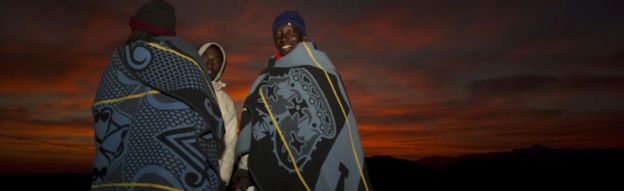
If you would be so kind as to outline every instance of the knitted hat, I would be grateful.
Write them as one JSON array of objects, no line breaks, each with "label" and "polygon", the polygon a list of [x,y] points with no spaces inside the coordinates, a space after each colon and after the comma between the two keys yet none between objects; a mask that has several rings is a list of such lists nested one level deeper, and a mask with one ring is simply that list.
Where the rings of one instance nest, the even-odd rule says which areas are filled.
[{"label": "knitted hat", "polygon": [[140,6],[141,7],[130,20],[129,25],[133,30],[139,30],[144,31],[156,36],[175,36],[175,10],[173,6],[166,2],[162,0],[152,0]]},{"label": "knitted hat", "polygon": [[307,36],[306,34],[306,30],[305,23],[303,19],[298,13],[297,11],[285,11],[276,17],[273,23],[272,30],[273,34],[276,34],[275,33],[279,27],[289,22],[293,25],[300,31],[303,36]]}]

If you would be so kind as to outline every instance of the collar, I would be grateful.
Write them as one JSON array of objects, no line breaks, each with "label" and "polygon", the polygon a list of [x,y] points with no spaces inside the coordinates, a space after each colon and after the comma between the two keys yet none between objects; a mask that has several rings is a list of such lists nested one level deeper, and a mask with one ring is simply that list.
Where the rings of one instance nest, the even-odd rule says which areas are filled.
[{"label": "collar", "polygon": [[282,55],[278,52],[277,54],[276,52],[275,59],[278,60],[284,56]]},{"label": "collar", "polygon": [[218,81],[212,81],[212,85],[214,89],[214,91],[218,91],[224,89],[226,87],[226,83],[225,83],[220,80]]}]

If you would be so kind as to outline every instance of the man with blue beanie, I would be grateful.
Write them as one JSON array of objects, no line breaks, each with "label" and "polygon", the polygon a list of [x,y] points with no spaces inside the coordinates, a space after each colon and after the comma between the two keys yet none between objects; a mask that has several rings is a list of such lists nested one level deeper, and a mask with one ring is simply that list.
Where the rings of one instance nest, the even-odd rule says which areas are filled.
[{"label": "man with blue beanie", "polygon": [[278,52],[275,59],[278,59],[292,51],[299,42],[307,40],[305,22],[299,15],[296,11],[285,11],[276,18],[273,24],[272,29],[274,38],[274,42]]},{"label": "man with blue beanie", "polygon": [[251,185],[260,190],[371,190],[354,114],[340,76],[326,54],[318,49],[308,40],[305,22],[296,11],[285,11],[276,17],[272,27],[274,44],[278,53],[269,59],[265,68],[254,83],[244,103],[238,142],[236,146],[236,155],[240,158],[239,167],[233,178],[233,186],[235,190],[245,190]]}]

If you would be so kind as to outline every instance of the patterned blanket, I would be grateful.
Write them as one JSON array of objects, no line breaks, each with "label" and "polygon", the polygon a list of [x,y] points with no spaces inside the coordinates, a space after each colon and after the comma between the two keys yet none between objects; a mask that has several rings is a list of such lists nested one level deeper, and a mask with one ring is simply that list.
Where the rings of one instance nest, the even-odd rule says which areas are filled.
[{"label": "patterned blanket", "polygon": [[262,190],[369,190],[370,188],[355,118],[351,109],[351,105],[340,77],[326,55],[322,52],[315,49],[311,43],[303,42],[287,55],[278,60],[270,59],[266,68],[259,76],[253,85],[244,103],[237,152],[238,156],[249,153],[248,163],[249,170],[256,186]]},{"label": "patterned blanket", "polygon": [[174,37],[161,37],[148,41],[134,41],[115,50],[100,82],[92,109],[95,123],[96,154],[92,182],[92,190],[154,190],[218,190],[221,184],[218,174],[218,158],[221,146],[221,138],[224,132],[221,115],[214,96],[207,71],[193,47]]}]

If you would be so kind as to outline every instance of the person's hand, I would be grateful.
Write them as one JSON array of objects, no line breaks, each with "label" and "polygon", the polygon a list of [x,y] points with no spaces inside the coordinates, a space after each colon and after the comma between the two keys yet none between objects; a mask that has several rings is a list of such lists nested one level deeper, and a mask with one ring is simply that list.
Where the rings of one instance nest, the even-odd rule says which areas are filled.
[{"label": "person's hand", "polygon": [[238,169],[235,173],[233,182],[232,183],[232,187],[234,191],[245,191],[252,183],[247,170]]}]

